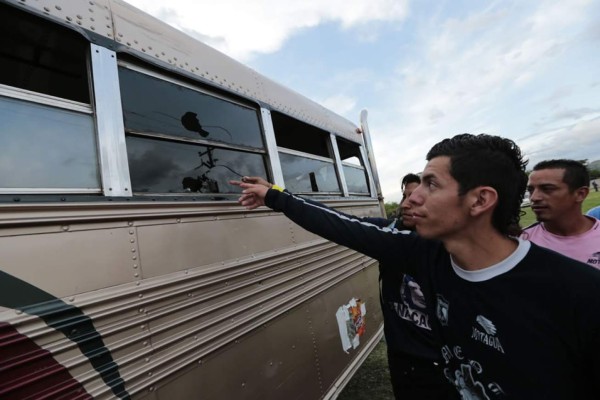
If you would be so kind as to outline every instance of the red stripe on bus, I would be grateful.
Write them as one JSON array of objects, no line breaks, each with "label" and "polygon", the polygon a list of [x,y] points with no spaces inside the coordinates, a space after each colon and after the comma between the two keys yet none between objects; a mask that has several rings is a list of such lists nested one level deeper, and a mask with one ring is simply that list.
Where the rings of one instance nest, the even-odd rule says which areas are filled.
[{"label": "red stripe on bus", "polygon": [[50,352],[39,347],[34,341],[18,332],[14,327],[7,323],[0,321],[0,398],[20,400],[29,399],[44,399],[57,398],[85,400],[92,399],[83,386],[75,379],[71,375],[65,367],[56,361]]}]

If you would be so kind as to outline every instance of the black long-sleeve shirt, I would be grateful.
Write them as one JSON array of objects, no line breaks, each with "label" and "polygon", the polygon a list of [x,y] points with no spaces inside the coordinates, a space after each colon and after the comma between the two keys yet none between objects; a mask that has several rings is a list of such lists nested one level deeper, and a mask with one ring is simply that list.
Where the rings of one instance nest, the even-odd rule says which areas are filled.
[{"label": "black long-sleeve shirt", "polygon": [[[432,313],[427,308],[420,283],[412,276],[402,273],[398,267],[396,261],[378,260],[380,276],[380,299],[384,322],[384,332],[390,365],[394,365],[394,359],[401,359],[407,355],[432,362],[441,362],[441,355],[438,342],[435,337],[430,320]],[[342,217],[375,225],[381,228],[386,228],[398,230],[407,230],[398,219],[392,219],[372,217],[357,217],[335,210]],[[324,205],[306,198],[302,199],[307,202],[322,208],[331,209]]]},{"label": "black long-sleeve shirt", "polygon": [[473,399],[513,398],[522,399],[538,398],[551,399],[582,398],[596,397],[600,391],[600,271],[520,239],[515,253],[496,265],[476,271],[465,271],[455,265],[441,242],[424,239],[413,233],[376,226],[304,200],[289,193],[268,190],[265,204],[276,211],[282,211],[290,219],[311,232],[384,262],[394,263],[400,272],[413,276],[421,283],[426,300],[435,316],[433,322],[440,333],[440,348],[448,380],[454,384],[464,398]]}]

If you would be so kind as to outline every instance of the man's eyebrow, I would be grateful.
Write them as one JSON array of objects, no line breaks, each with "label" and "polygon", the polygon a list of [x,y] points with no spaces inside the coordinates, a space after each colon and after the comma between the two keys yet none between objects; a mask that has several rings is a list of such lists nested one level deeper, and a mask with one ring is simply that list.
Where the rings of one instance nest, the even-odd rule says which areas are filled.
[{"label": "man's eyebrow", "polygon": [[559,186],[551,183],[541,183],[543,184],[533,185],[527,185],[526,190],[530,192],[531,192],[536,189],[544,191],[555,190],[559,189]]}]

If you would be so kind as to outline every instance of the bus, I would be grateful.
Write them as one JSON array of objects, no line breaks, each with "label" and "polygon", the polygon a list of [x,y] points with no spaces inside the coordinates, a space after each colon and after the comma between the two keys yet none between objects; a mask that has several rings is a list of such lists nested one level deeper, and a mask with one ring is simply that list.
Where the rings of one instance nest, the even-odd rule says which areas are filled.
[{"label": "bus", "polygon": [[0,0],[0,399],[334,399],[382,336],[382,320],[378,292],[378,264],[372,259],[308,233],[278,213],[264,207],[249,211],[237,204],[240,189],[227,183],[243,176],[262,176],[285,188],[356,216],[382,216],[384,212],[365,111],[356,124],[120,0]]}]

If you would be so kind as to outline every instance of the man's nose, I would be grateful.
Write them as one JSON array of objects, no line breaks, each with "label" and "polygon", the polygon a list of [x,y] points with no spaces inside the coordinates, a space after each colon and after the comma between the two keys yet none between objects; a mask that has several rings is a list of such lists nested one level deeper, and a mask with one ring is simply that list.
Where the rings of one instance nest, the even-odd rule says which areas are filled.
[{"label": "man's nose", "polygon": [[529,197],[531,202],[539,200],[541,197],[541,193],[539,190],[533,189],[529,191]]},{"label": "man's nose", "polygon": [[409,205],[410,208],[414,205],[418,205],[422,203],[422,197],[420,187],[421,189],[421,185],[419,185],[411,194],[406,201],[407,205]]}]

